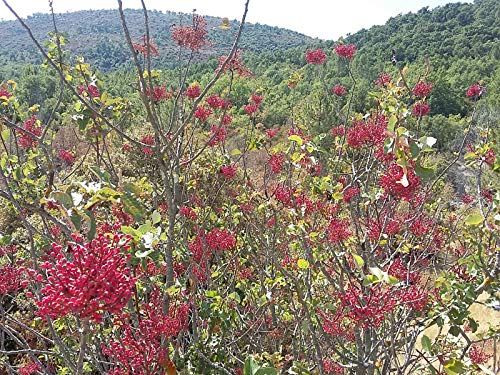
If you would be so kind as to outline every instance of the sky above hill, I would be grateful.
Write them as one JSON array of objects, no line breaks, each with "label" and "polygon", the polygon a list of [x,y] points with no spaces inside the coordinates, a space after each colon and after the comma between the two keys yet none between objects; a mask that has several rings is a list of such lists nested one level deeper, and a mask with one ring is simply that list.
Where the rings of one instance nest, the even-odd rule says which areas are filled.
[{"label": "sky above hill", "polygon": [[[427,5],[431,8],[453,2],[449,0],[344,0],[340,1],[330,0],[250,0],[247,22],[258,23],[287,28],[314,37],[326,39],[336,39],[350,33],[379,24],[384,24],[388,19],[401,13],[415,12]],[[245,0],[146,0],[146,4],[149,9],[166,10],[190,13],[195,8],[198,14],[235,19],[240,19],[244,8]],[[54,0],[54,8],[57,13],[63,13],[69,11],[96,9],[112,9],[117,7],[117,0]],[[45,13],[49,12],[48,1],[40,0],[6,0],[23,18],[37,12]],[[0,2],[0,19],[13,19],[12,15],[2,2]],[[125,8],[141,8],[140,0],[122,0]]]}]

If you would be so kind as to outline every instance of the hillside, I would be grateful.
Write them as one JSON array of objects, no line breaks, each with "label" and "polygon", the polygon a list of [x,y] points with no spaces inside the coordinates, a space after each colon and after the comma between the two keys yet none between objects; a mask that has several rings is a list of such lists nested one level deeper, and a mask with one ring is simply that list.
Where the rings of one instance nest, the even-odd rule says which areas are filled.
[{"label": "hillside", "polygon": [[[415,13],[401,14],[389,19],[386,24],[372,27],[344,37],[343,42],[355,45],[357,51],[351,65],[352,70],[358,76],[354,103],[356,111],[364,112],[368,107],[368,95],[380,72],[385,71],[395,76],[399,75],[398,70],[406,67],[408,82],[415,82],[425,71],[424,55],[428,57],[430,62],[430,72],[427,80],[434,82],[434,91],[429,101],[432,115],[465,115],[470,108],[462,95],[471,83],[481,81],[491,93],[500,91],[500,72],[498,68],[500,57],[500,6],[496,0],[477,0],[473,3],[453,3],[432,9],[424,8]],[[280,54],[267,53],[247,59],[257,75],[263,75],[271,83],[270,90],[281,91],[276,97],[283,98],[289,76],[295,71],[308,68],[304,58],[305,48],[297,47]],[[329,61],[326,66],[325,79],[330,86],[340,83],[350,88],[352,84],[347,70]],[[302,94],[303,102],[314,95],[311,82],[301,82],[296,89]],[[331,55],[331,48],[337,42],[329,41],[319,41],[307,47],[311,49],[321,48]],[[286,100],[281,100],[283,104],[274,107],[276,114],[280,111],[285,117],[289,110],[285,108]],[[487,99],[494,107],[499,108],[498,96],[489,95]],[[393,66],[392,59],[393,49],[396,53],[397,64]]]},{"label": "hillside", "polygon": [[451,64],[452,59],[465,58],[476,59],[490,54],[496,58],[500,59],[500,46],[498,42],[500,37],[500,4],[494,0],[476,0],[473,4],[465,3],[451,3],[431,10],[427,7],[423,8],[416,13],[411,13],[390,18],[385,25],[375,26],[367,30],[364,29],[346,38],[348,42],[354,44],[361,49],[370,61],[374,62],[383,58],[388,59],[393,49],[398,52],[398,59],[411,62],[426,54],[432,58],[439,58]]},{"label": "hillside", "polygon": [[[434,92],[429,100],[432,115],[465,115],[469,109],[462,92],[472,83],[481,80],[491,93],[500,90],[498,63],[500,56],[500,43],[499,6],[495,0],[477,0],[473,3],[454,3],[432,9],[424,8],[417,12],[394,16],[387,23],[346,36],[344,42],[355,44],[357,51],[351,67],[358,78],[353,103],[355,111],[364,112],[369,106],[369,91],[382,70],[397,76],[397,69],[407,68],[409,82],[415,81],[425,70],[423,55],[429,56],[431,69],[428,79],[434,83]],[[254,82],[245,84],[266,89],[267,99],[274,109],[267,114],[267,120],[278,124],[288,121],[291,98],[287,83],[290,76],[307,68],[304,57],[305,49],[322,48],[328,52],[336,42],[314,39],[289,30],[257,24],[246,24],[240,46],[246,50],[244,58],[247,65],[254,73]],[[59,29],[68,33],[70,51],[83,56],[101,71],[115,95],[128,95],[130,78],[125,77],[130,57],[124,42],[117,11],[82,11],[56,15]],[[13,22],[0,22],[0,35],[4,38],[0,48],[0,80],[18,78],[26,94],[25,101],[33,104],[51,97],[55,83],[47,84],[44,73],[36,79],[37,69],[19,69],[19,65],[28,62],[36,65],[42,61],[19,24]],[[190,15],[170,12],[165,13],[152,11],[150,15],[151,31],[161,55],[154,58],[154,67],[164,70],[164,82],[170,81],[168,69],[173,68],[178,60],[178,49],[170,37],[170,26],[190,23]],[[212,74],[218,56],[225,53],[238,24],[236,20],[230,21],[231,31],[220,30],[220,18],[206,17],[211,44],[202,48],[196,64],[191,69],[192,79],[198,81]],[[349,87],[351,83],[347,71],[329,62],[326,67],[325,81],[329,85],[340,83]],[[51,29],[51,19],[48,15],[38,14],[26,20],[41,41]],[[132,35],[138,39],[143,35],[142,14],[139,10],[126,10]],[[300,93],[304,107],[312,108],[310,102],[315,96],[311,81],[302,81],[295,91]],[[493,94],[486,99],[498,107],[498,100]],[[397,66],[391,63],[392,50],[396,50]],[[240,93],[250,91],[249,86]]]},{"label": "hillside", "polygon": [[[127,63],[129,54],[124,42],[123,32],[118,12],[114,10],[99,10],[97,11],[81,11],[56,15],[56,21],[60,32],[66,33],[70,41],[69,50],[83,56],[104,72],[122,67]],[[295,47],[310,44],[314,39],[290,30],[264,25],[247,23],[240,46],[250,52],[259,54],[264,51],[281,51]],[[172,12],[151,11],[149,16],[151,33],[160,51],[159,64],[165,68],[175,66],[177,47],[170,37],[170,30],[173,25],[190,24],[192,15]],[[15,21],[0,22],[0,34],[2,41],[0,48],[0,60],[2,64],[11,63],[41,62],[40,57],[22,27]],[[220,29],[221,19],[214,17],[206,17],[210,40],[213,44],[201,50],[201,59],[214,55],[218,56],[227,52],[227,46],[239,26],[239,22],[231,19],[229,31]],[[47,14],[36,14],[27,18],[27,23],[32,29],[37,39],[43,41],[53,28],[51,16]],[[133,38],[139,39],[145,34],[142,10],[125,10]]]}]

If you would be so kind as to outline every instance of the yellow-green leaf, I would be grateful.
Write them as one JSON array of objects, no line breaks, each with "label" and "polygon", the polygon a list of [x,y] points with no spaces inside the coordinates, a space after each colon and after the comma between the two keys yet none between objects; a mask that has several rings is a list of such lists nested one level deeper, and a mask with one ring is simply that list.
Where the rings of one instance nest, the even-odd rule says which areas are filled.
[{"label": "yellow-green leaf", "polygon": [[300,146],[302,146],[303,142],[302,138],[300,136],[293,134],[295,135],[291,135],[287,138],[291,141],[297,142],[296,143]]},{"label": "yellow-green leaf", "polygon": [[310,264],[306,259],[299,259],[297,262],[298,267],[301,269],[305,269],[309,268]]},{"label": "yellow-green leaf", "polygon": [[362,269],[365,263],[362,257],[356,254],[353,254],[353,258],[356,265],[358,269]]},{"label": "yellow-green leaf", "polygon": [[477,211],[477,212],[471,214],[466,217],[465,224],[468,226],[476,226],[482,223],[483,222],[483,218],[481,214]]}]

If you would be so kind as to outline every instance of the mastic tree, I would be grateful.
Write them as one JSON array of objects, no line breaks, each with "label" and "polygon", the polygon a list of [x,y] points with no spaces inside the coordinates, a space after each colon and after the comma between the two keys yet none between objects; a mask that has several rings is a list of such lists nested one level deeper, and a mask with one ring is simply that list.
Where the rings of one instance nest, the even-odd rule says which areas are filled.
[{"label": "mastic tree", "polygon": [[[484,327],[485,323],[471,313],[471,306],[485,293],[493,304],[500,270],[498,235],[500,195],[495,189],[499,168],[492,128],[477,108],[488,92],[481,84],[473,84],[465,94],[472,109],[454,159],[439,169],[432,167],[436,138],[425,135],[422,120],[432,110],[428,100],[434,90],[427,61],[416,79],[403,68],[397,76],[382,72],[372,86],[370,111],[358,114],[352,102],[359,87],[352,66],[357,50],[353,44],[336,44],[330,52],[314,48],[304,52],[306,67],[289,78],[286,93],[296,98],[284,125],[265,123],[273,109],[266,104],[266,91],[251,83],[255,78],[238,47],[250,1],[246,1],[240,28],[226,31],[234,37],[226,55],[220,57],[209,81],[193,81],[190,69],[194,56],[210,43],[204,18],[193,13],[191,25],[172,26],[170,31],[183,63],[168,83],[154,65],[159,52],[150,30],[147,7],[143,1],[144,37],[132,39],[120,0],[118,9],[134,69],[127,98],[112,94],[89,63],[65,53],[66,38],[55,29],[45,48],[34,38],[47,67],[58,75],[60,94],[49,115],[41,119],[35,106],[28,109],[17,98],[15,81],[4,82],[0,89],[0,198],[2,214],[0,233],[1,363],[7,373],[17,374],[314,374],[463,373],[490,372],[491,343],[498,337],[498,327]],[[465,163],[470,181],[461,197],[446,180],[447,173],[458,161]],[[345,79],[331,86],[324,78],[331,69],[340,69]],[[305,83],[315,91],[306,100],[294,92]],[[29,27],[19,18],[29,35]]]}]

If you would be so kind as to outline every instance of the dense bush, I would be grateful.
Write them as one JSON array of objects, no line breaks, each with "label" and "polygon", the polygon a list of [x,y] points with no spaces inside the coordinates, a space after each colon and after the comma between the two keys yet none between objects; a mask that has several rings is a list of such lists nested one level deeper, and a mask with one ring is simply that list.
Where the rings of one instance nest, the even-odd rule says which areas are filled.
[{"label": "dense bush", "polygon": [[[0,92],[1,146],[0,200],[3,219],[0,223],[1,360],[6,373],[31,374],[302,374],[475,373],[489,370],[492,344],[499,330],[471,313],[471,306],[486,294],[486,305],[495,304],[500,268],[498,237],[500,195],[496,190],[499,165],[489,123],[477,109],[488,92],[478,83],[463,93],[472,110],[464,120],[444,117],[425,122],[434,88],[428,69],[415,80],[406,70],[395,76],[382,72],[373,84],[369,111],[357,114],[352,103],[357,86],[352,67],[356,60],[356,46],[337,43],[332,50],[311,49],[303,55],[309,66],[287,80],[289,93],[306,83],[314,88],[314,95],[287,114],[286,124],[278,127],[265,121],[274,111],[266,105],[266,90],[252,90],[252,75],[237,48],[240,33],[226,56],[221,57],[210,81],[196,82],[190,79],[190,57],[206,44],[205,21],[194,15],[192,25],[175,28],[172,36],[187,58],[175,81],[168,82],[154,69],[157,50],[152,38],[132,39],[124,22],[124,32],[136,70],[131,101],[112,94],[83,59],[71,66],[64,51],[64,36],[53,33],[44,64],[59,74],[61,96],[42,120],[36,106],[28,109],[18,98],[15,82],[3,83]],[[444,179],[455,164],[467,169],[473,181],[467,182],[460,196]],[[453,140],[453,159],[433,170],[433,156],[441,135]],[[331,87],[325,79],[329,69],[345,70],[347,79]],[[448,122],[461,130],[446,129]]]}]

